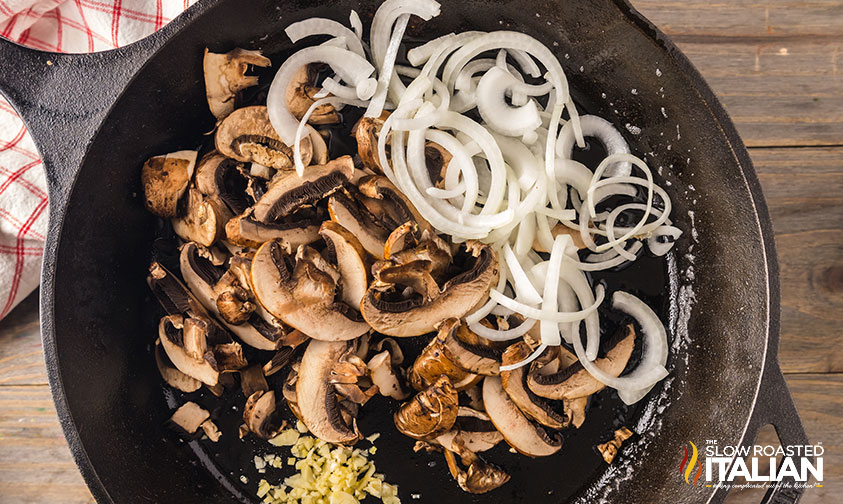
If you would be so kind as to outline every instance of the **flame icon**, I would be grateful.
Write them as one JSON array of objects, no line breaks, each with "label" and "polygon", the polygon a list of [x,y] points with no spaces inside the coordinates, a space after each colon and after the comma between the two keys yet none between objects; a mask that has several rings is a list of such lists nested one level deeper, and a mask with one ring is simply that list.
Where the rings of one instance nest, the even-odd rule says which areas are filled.
[{"label": "flame icon", "polygon": [[[687,446],[684,446],[684,457],[680,465],[680,475],[683,475],[686,483],[695,486],[697,486],[702,473],[702,469],[701,462],[698,461],[698,450],[695,444],[689,441],[691,448],[692,448],[689,461],[689,452]],[[696,473],[692,481],[691,475],[695,467],[696,465]]]}]

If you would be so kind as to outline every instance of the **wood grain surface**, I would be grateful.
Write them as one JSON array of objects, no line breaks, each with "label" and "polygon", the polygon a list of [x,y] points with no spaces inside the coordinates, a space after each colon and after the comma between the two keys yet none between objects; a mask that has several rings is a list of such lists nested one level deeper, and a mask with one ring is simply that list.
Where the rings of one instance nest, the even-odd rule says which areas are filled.
[{"label": "wood grain surface", "polygon": [[[782,294],[782,334],[779,358],[810,439],[822,442],[826,449],[824,488],[808,489],[801,502],[811,504],[838,502],[843,491],[843,233],[843,55],[843,0],[791,1],[784,0],[731,2],[638,0],[632,4],[676,41],[712,86],[736,124],[755,162],[773,220],[781,270]],[[38,298],[34,293],[0,323],[0,504],[58,503],[77,504],[93,502],[71,458],[59,426],[47,384],[38,325]],[[757,493],[743,492],[732,495],[728,502],[744,503],[759,502]],[[775,437],[767,431],[765,442]]]}]

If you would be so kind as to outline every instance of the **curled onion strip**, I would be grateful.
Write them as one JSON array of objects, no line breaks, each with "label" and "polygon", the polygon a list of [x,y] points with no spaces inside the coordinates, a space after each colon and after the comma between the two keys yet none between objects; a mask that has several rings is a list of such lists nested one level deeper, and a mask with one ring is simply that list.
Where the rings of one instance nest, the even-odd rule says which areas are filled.
[{"label": "curled onion strip", "polygon": [[593,303],[578,311],[570,312],[551,312],[547,313],[540,309],[521,303],[497,290],[494,289],[490,290],[490,298],[499,304],[529,318],[534,318],[540,320],[545,320],[562,323],[563,322],[575,322],[583,320],[591,314],[596,312],[597,308],[603,301],[605,294],[603,286],[598,286],[596,291],[597,295],[596,299]]},{"label": "curled onion strip", "polygon": [[510,371],[524,366],[528,364],[539,357],[546,350],[547,346],[546,344],[540,344],[532,354],[523,360],[519,362],[513,364],[500,366],[500,371]]},{"label": "curled onion strip", "polygon": [[538,321],[533,319],[526,319],[520,324],[514,328],[506,330],[496,330],[479,323],[472,323],[467,326],[477,335],[492,341],[509,341],[520,337],[524,335],[532,329]]},{"label": "curled onion strip", "polygon": [[[608,155],[619,154],[629,154],[630,152],[628,144],[618,130],[608,121],[598,116],[590,115],[584,115],[579,117],[582,135],[597,138],[603,145]],[[571,159],[574,141],[573,123],[568,123],[560,132],[556,146],[557,155],[566,159]],[[606,176],[626,176],[630,175],[632,167],[631,163],[627,161],[622,161],[606,169]]]},{"label": "curled onion strip", "polygon": [[[362,57],[366,57],[359,35],[347,27],[336,21],[324,18],[311,18],[291,24],[285,29],[285,33],[294,44],[309,36],[322,35],[328,35],[337,38],[343,38],[348,49]],[[353,25],[353,17],[356,13],[353,12],[351,20]]]}]

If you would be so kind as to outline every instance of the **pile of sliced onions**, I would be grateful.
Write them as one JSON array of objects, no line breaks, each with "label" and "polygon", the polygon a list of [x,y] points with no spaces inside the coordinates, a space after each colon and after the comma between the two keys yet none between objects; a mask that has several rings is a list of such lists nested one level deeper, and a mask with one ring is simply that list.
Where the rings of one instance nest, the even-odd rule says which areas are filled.
[{"label": "pile of sliced onions", "polygon": [[[602,117],[577,114],[561,63],[548,48],[527,34],[509,31],[450,33],[408,51],[409,67],[395,62],[411,14],[426,20],[438,15],[441,7],[435,0],[386,0],[375,14],[367,47],[359,16],[352,10],[349,28],[333,20],[314,18],[292,24],[285,32],[294,43],[311,35],[329,35],[328,43],[299,50],[283,63],[272,82],[267,101],[270,119],[282,140],[293,147],[297,172],[305,171],[298,143],[314,131],[306,124],[311,113],[321,104],[366,108],[366,116],[378,117],[384,109],[391,110],[379,136],[378,155],[385,174],[439,232],[450,235],[454,243],[475,238],[494,245],[500,259],[500,278],[485,305],[465,318],[470,328],[480,336],[494,341],[508,341],[528,336],[538,343],[529,359],[503,368],[514,369],[535,360],[549,345],[571,344],[585,369],[605,385],[615,388],[626,403],[638,402],[666,373],[667,341],[665,328],[650,308],[629,293],[614,292],[613,307],[635,318],[642,328],[644,352],[636,368],[621,378],[606,375],[594,363],[600,347],[599,307],[605,298],[603,286],[592,287],[585,272],[611,269],[637,258],[645,244],[655,256],[666,255],[682,232],[669,221],[671,203],[665,191],[656,185],[647,163],[632,154],[621,132]],[[286,89],[298,68],[316,62],[328,64],[336,74],[325,79],[319,98],[301,120],[294,118],[285,104]],[[435,142],[452,155],[442,181],[433,182],[425,165],[425,142]],[[593,172],[572,158],[575,143],[583,149],[586,137],[598,139],[608,154]],[[517,312],[525,321],[507,330],[494,330],[480,323],[489,314],[508,315]],[[590,252],[581,259],[570,235],[553,231],[562,225],[577,233]],[[534,242],[550,255],[546,258],[534,251]],[[580,325],[585,325],[585,347],[580,336]],[[598,209],[609,198],[613,208]]]}]

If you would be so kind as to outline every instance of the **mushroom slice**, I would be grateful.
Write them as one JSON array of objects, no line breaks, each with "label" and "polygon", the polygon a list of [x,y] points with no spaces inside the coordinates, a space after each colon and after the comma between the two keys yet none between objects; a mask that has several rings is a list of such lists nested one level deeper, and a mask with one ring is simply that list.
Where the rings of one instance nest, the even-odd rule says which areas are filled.
[{"label": "mushroom slice", "polygon": [[209,248],[224,232],[225,220],[225,211],[211,200],[206,199],[197,189],[191,188],[188,193],[185,216],[171,219],[173,229],[177,235],[185,241],[192,241]]},{"label": "mushroom slice", "polygon": [[427,302],[434,300],[439,296],[440,292],[439,286],[431,274],[432,268],[430,261],[424,260],[416,260],[406,263],[396,265],[390,262],[384,262],[374,265],[373,271],[378,282],[382,284],[399,284],[410,288]]},{"label": "mushroom slice", "polygon": [[182,246],[180,257],[180,270],[185,281],[190,290],[209,312],[222,318],[227,328],[248,345],[261,350],[273,350],[277,348],[279,339],[283,337],[284,330],[267,322],[257,313],[252,313],[246,323],[234,324],[227,321],[220,313],[217,302],[217,292],[214,287],[223,279],[224,273],[198,254],[196,245],[192,243],[187,243]]},{"label": "mushroom slice", "polygon": [[[512,401],[524,414],[545,426],[554,429],[560,429],[568,425],[568,419],[563,415],[553,410],[550,404],[532,392],[527,386],[527,369],[523,366],[513,370],[500,372],[502,386]],[[527,342],[521,341],[507,348],[502,357],[504,366],[522,361],[531,355],[533,350]]]},{"label": "mushroom slice", "polygon": [[357,238],[366,251],[377,259],[383,259],[385,242],[388,236],[389,232],[371,213],[366,206],[353,201],[346,193],[336,192],[328,201],[328,209],[331,220],[342,226]]},{"label": "mushroom slice", "polygon": [[200,358],[195,357],[185,348],[184,325],[184,318],[180,315],[170,315],[162,318],[159,323],[159,337],[163,348],[170,360],[177,369],[183,373],[210,386],[217,385],[219,378],[219,372],[212,352],[204,352]]},{"label": "mushroom slice", "polygon": [[178,213],[178,204],[180,199],[185,192],[193,175],[197,155],[196,151],[185,150],[150,158],[143,166],[141,177],[144,191],[145,207],[153,214],[166,218],[176,217]]},{"label": "mushroom slice", "polygon": [[[222,275],[213,287],[216,294],[216,303],[217,311],[225,322],[236,325],[242,324],[248,321],[256,310],[256,306],[252,298],[248,282],[244,286],[234,269],[236,265]],[[246,278],[248,278],[248,266],[246,266]]]},{"label": "mushroom slice", "polygon": [[384,338],[372,345],[372,349],[376,352],[380,352],[385,349],[389,352],[392,365],[395,366],[400,366],[404,361],[404,354],[401,348],[395,339],[391,338]]},{"label": "mushroom slice", "polygon": [[399,410],[394,414],[394,422],[398,430],[404,434],[415,439],[423,440],[434,439],[452,428],[456,420],[458,412],[458,398],[456,389],[447,376],[442,375],[432,385],[420,392],[408,402],[403,404]]},{"label": "mushroom slice", "polygon": [[206,309],[175,275],[158,262],[153,260],[149,268],[149,274],[147,278],[147,283],[163,308],[170,315],[185,315],[189,316],[200,315],[207,315]]},{"label": "mushroom slice", "polygon": [[178,408],[173,414],[170,419],[173,424],[179,427],[188,434],[192,434],[196,433],[203,423],[211,417],[209,412],[192,401],[188,401]]},{"label": "mushroom slice", "polygon": [[450,248],[446,242],[434,233],[429,231],[423,231],[421,241],[413,248],[395,252],[391,251],[390,260],[397,264],[405,264],[413,261],[424,260],[431,262],[431,274],[438,280],[443,276],[452,262],[453,258]]},{"label": "mushroom slice", "polygon": [[552,455],[561,449],[562,439],[556,434],[550,434],[541,426],[530,421],[511,400],[502,385],[500,377],[486,377],[483,384],[483,398],[486,412],[507,443],[520,453],[533,457]]},{"label": "mushroom slice", "polygon": [[[220,153],[235,160],[245,162],[253,162],[280,170],[292,170],[294,166],[292,148],[284,144],[270,123],[266,106],[251,106],[235,110],[219,123],[215,137],[215,146]],[[309,136],[301,140],[302,161],[306,167],[310,162],[312,155],[312,145]]]},{"label": "mushroom slice", "polygon": [[178,370],[166,354],[162,347],[160,337],[155,341],[155,354],[156,364],[161,375],[165,382],[172,387],[183,392],[188,393],[194,392],[202,386],[202,382],[199,381]]},{"label": "mushroom slice", "polygon": [[469,372],[486,376],[496,376],[500,374],[501,352],[494,347],[469,343],[460,336],[472,332],[457,318],[446,319],[440,326],[437,337],[448,353],[452,361],[462,368]]},{"label": "mushroom slice", "polygon": [[384,251],[383,255],[385,259],[389,260],[393,254],[404,250],[410,246],[415,240],[414,235],[418,235],[418,229],[416,224],[412,221],[408,221],[394,229],[387,238],[385,242]]},{"label": "mushroom slice", "polygon": [[272,64],[269,59],[263,56],[260,51],[237,48],[225,54],[211,53],[206,47],[203,63],[207,101],[212,114],[218,119],[224,118],[234,110],[238,93],[242,90],[258,84],[258,76],[245,76],[250,65],[261,67],[268,67]]},{"label": "mushroom slice", "polygon": [[[528,376],[528,388],[541,397],[557,400],[573,399],[591,395],[605,388],[605,384],[601,383],[583,368],[581,363],[577,362],[553,374],[547,375],[531,372]],[[621,374],[629,361],[634,348],[636,335],[632,324],[628,324],[609,340],[605,356],[594,361],[595,365],[609,375],[616,377]]]},{"label": "mushroom slice", "polygon": [[268,240],[279,239],[289,244],[291,249],[295,249],[300,245],[311,244],[319,239],[319,226],[323,219],[303,212],[296,212],[278,221],[270,223],[260,222],[254,218],[253,209],[248,209],[243,213],[230,219],[225,226],[226,237],[231,243],[243,247],[257,248]]},{"label": "mushroom slice", "polygon": [[570,424],[577,428],[581,427],[585,420],[586,409],[588,402],[588,397],[581,397],[569,400],[564,400],[563,405],[565,416],[570,419]]},{"label": "mushroom slice", "polygon": [[212,201],[220,208],[227,209],[226,216],[229,220],[234,214],[243,213],[249,206],[248,200],[244,193],[246,188],[247,182],[240,172],[244,169],[244,164],[224,156],[215,151],[211,151],[199,161],[194,179],[196,188],[208,199]]},{"label": "mushroom slice", "polygon": [[380,394],[398,400],[404,400],[409,396],[409,392],[403,384],[400,373],[390,351],[384,350],[371,358],[367,364],[373,384],[377,386]]},{"label": "mushroom slice", "polygon": [[415,222],[417,226],[418,239],[424,231],[433,232],[433,228],[421,215],[415,207],[385,176],[375,175],[371,175],[360,179],[358,183],[358,187],[361,193],[370,198],[384,200],[391,203],[397,215],[396,221],[402,223],[410,221]]},{"label": "mushroom slice", "polygon": [[339,189],[352,178],[354,171],[354,165],[351,156],[343,156],[325,164],[308,167],[303,176],[299,176],[295,171],[283,171],[278,173],[271,182],[266,192],[254,206],[254,218],[261,222],[273,222],[291,213],[304,205],[311,205],[324,198],[328,197]]},{"label": "mushroom slice", "polygon": [[482,380],[482,376],[467,372],[452,361],[449,354],[442,344],[441,339],[433,338],[429,344],[423,349],[410,370],[410,382],[413,388],[420,391],[431,385],[441,376],[447,376],[459,392],[475,385]]},{"label": "mushroom slice", "polygon": [[293,266],[289,251],[285,251],[283,243],[277,240],[268,241],[258,249],[252,262],[251,277],[254,293],[259,302],[269,313],[312,338],[333,341],[350,340],[360,336],[369,330],[369,326],[363,321],[358,319],[356,312],[345,303],[334,301],[336,285],[331,276],[305,257],[297,257]]},{"label": "mushroom slice", "polygon": [[483,494],[500,487],[510,480],[510,476],[500,468],[487,462],[469,450],[462,450],[460,454],[463,462],[469,466],[464,472],[458,465],[453,451],[445,449],[445,455],[448,466],[452,476],[463,490],[472,494]]},{"label": "mushroom slice", "polygon": [[597,447],[607,464],[611,464],[616,456],[623,442],[632,436],[633,433],[628,428],[624,426],[614,432],[614,436],[613,439],[605,443],[599,444]]},{"label": "mushroom slice", "polygon": [[[315,86],[318,76],[320,66],[316,64],[304,65],[294,74],[286,91],[286,101],[288,109],[298,120],[302,119],[315,100],[314,95],[322,89]],[[315,109],[308,120],[309,124],[334,124],[339,122],[339,116],[332,105],[324,104]]]},{"label": "mushroom slice", "polygon": [[425,141],[425,162],[431,180],[438,188],[444,188],[444,179],[447,168],[452,158],[452,154],[437,143],[430,141]]},{"label": "mushroom slice", "polygon": [[333,342],[313,340],[309,344],[303,356],[299,369],[295,387],[296,391],[296,401],[302,421],[314,435],[327,442],[342,444],[352,444],[362,437],[354,422],[349,425],[345,423],[341,415],[339,401],[334,387],[329,384],[334,365],[345,355],[354,349],[353,343],[338,340]]},{"label": "mushroom slice", "polygon": [[244,410],[243,417],[247,430],[264,439],[269,439],[274,437],[280,433],[286,425],[283,421],[280,426],[274,426],[272,418],[276,408],[275,392],[271,390],[267,391],[263,390],[258,390],[248,397]]},{"label": "mushroom slice", "polygon": [[361,306],[361,312],[366,321],[378,332],[392,336],[416,336],[433,331],[439,322],[449,317],[461,318],[481,302],[485,301],[492,283],[496,281],[499,273],[496,255],[490,246],[471,240],[464,243],[467,254],[467,269],[446,282],[435,299],[429,300],[417,295],[406,299],[396,299],[397,290],[396,285],[375,281],[369,288]]},{"label": "mushroom slice", "polygon": [[359,309],[360,305],[368,287],[368,275],[365,261],[366,253],[358,239],[347,230],[333,221],[325,221],[320,228],[320,234],[328,246],[330,253],[335,259],[341,277],[340,286],[340,295],[342,300],[350,306]]},{"label": "mushroom slice", "polygon": [[454,428],[436,438],[436,443],[440,444],[444,449],[460,453],[461,447],[476,453],[486,451],[494,447],[503,440],[503,436],[495,427],[488,416],[484,413],[468,407],[460,406]]},{"label": "mushroom slice", "polygon": [[[359,156],[364,166],[377,173],[383,173],[377,148],[379,135],[384,123],[390,114],[388,111],[383,111],[379,117],[363,117],[355,124],[352,130],[352,134],[355,138],[357,142]],[[387,142],[387,156],[389,159],[390,144],[391,143]]]},{"label": "mushroom slice", "polygon": [[256,392],[269,390],[269,388],[261,364],[254,364],[240,370],[240,380],[241,388],[245,397],[249,397]]}]

